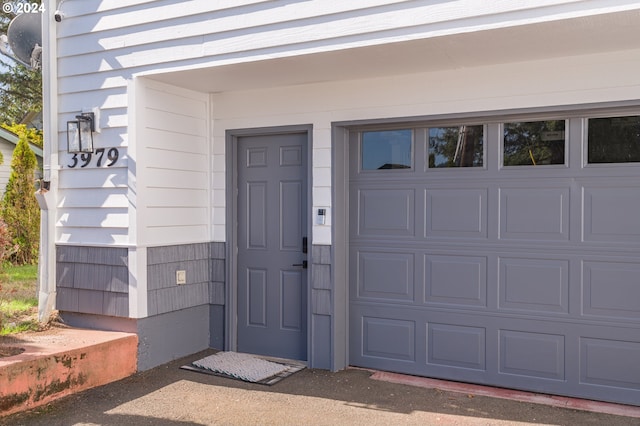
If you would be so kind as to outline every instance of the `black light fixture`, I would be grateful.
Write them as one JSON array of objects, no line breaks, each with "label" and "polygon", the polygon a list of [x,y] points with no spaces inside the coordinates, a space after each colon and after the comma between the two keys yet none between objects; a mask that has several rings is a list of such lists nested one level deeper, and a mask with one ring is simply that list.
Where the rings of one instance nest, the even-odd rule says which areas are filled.
[{"label": "black light fixture", "polygon": [[93,152],[93,133],[95,130],[95,114],[92,112],[85,112],[75,116],[76,120],[70,121],[67,122],[68,153],[80,153],[84,152],[89,153]]}]

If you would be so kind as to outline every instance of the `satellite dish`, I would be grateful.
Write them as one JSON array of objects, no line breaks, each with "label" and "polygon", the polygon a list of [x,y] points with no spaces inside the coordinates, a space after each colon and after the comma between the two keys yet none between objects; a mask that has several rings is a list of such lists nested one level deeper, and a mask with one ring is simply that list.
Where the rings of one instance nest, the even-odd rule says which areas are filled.
[{"label": "satellite dish", "polygon": [[9,45],[16,59],[24,65],[37,70],[41,67],[42,41],[41,13],[24,13],[16,16],[10,23],[7,34]]}]

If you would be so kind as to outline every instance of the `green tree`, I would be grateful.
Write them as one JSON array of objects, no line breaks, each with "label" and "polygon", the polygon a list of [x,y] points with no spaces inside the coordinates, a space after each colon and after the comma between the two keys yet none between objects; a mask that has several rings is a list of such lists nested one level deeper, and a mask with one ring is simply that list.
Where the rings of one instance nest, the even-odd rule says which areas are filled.
[{"label": "green tree", "polygon": [[5,72],[0,73],[0,122],[7,123],[20,122],[25,115],[31,111],[40,111],[42,108],[42,82],[40,70],[34,70],[28,69],[22,64],[16,63],[12,66],[0,55],[0,66],[6,69]]},{"label": "green tree", "polygon": [[[33,111],[42,111],[42,78],[40,70],[33,70],[19,63],[4,55],[0,55],[0,123],[13,123],[20,122],[26,113]],[[0,14],[0,34],[7,34],[9,24],[15,16],[11,13],[7,13],[4,8]],[[25,4],[26,0],[14,0],[10,4],[14,5],[20,2]],[[28,3],[41,3],[41,1],[32,1]]]},{"label": "green tree", "polygon": [[481,167],[483,164],[483,125],[464,125],[456,127],[435,127],[429,129],[429,168],[442,167]]},{"label": "green tree", "polygon": [[505,166],[534,165],[563,164],[565,160],[565,120],[550,120],[548,121],[516,122],[504,124],[504,133],[503,160]]},{"label": "green tree", "polygon": [[[26,138],[28,143],[33,144],[38,147],[43,148],[43,131],[32,128],[28,128],[26,124],[1,124],[0,126],[7,130],[8,130],[17,135],[24,135]],[[0,157],[0,164],[2,164],[2,157]]]},{"label": "green tree", "polygon": [[37,166],[36,156],[29,146],[27,132],[18,133],[19,138],[18,143],[13,153],[11,164],[11,172],[4,196],[0,204],[0,213],[7,226],[11,236],[11,240],[16,249],[9,260],[16,264],[34,264],[38,261],[39,239],[40,211],[37,201],[34,195],[35,189],[35,178],[34,173]]}]

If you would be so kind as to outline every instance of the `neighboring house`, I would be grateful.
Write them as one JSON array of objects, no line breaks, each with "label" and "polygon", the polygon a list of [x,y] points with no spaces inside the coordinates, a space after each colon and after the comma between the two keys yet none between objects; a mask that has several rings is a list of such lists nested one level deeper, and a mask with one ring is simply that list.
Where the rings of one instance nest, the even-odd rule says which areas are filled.
[{"label": "neighboring house", "polygon": [[[13,155],[13,152],[18,142],[18,136],[10,131],[0,127],[0,151],[3,157],[3,161],[0,165],[0,197],[4,195],[11,172],[11,163]],[[35,179],[42,179],[43,150],[34,144],[30,144],[31,149],[35,153],[38,165],[38,166],[35,172]]]},{"label": "neighboring house", "polygon": [[[310,367],[337,370],[351,365],[410,374],[638,405],[640,400],[640,88],[640,3],[618,0],[289,1],[171,1],[47,1],[44,26],[45,114],[45,180],[51,184],[45,195],[43,305],[52,301],[68,324],[136,332],[140,338],[138,366],[142,370],[209,347],[306,360]],[[84,110],[97,113],[94,155],[67,153],[66,123]],[[52,14],[60,7],[60,23]]]}]

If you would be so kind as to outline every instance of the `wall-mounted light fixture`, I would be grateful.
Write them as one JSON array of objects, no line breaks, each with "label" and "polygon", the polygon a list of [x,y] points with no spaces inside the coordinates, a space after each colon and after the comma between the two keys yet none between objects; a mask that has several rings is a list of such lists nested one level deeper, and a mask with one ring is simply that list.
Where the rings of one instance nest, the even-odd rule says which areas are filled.
[{"label": "wall-mounted light fixture", "polygon": [[95,114],[92,112],[84,112],[79,115],[76,115],[76,120],[70,121],[67,122],[67,129],[68,151],[70,153],[93,152],[93,133],[95,130]]}]

